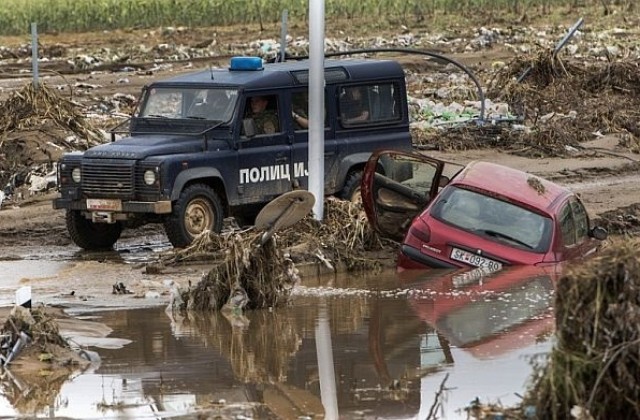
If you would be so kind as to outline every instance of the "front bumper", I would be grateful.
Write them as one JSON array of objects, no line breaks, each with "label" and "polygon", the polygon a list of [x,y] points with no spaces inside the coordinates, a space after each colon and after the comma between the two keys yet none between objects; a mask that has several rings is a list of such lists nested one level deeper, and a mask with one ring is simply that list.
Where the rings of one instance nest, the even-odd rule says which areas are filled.
[{"label": "front bumper", "polygon": [[[172,212],[172,208],[171,201],[142,202],[138,201],[123,201],[121,209],[117,213],[135,213],[168,214]],[[60,209],[86,211],[94,211],[92,210],[87,210],[87,204],[86,200],[74,200],[61,198],[53,199],[53,209]]]}]

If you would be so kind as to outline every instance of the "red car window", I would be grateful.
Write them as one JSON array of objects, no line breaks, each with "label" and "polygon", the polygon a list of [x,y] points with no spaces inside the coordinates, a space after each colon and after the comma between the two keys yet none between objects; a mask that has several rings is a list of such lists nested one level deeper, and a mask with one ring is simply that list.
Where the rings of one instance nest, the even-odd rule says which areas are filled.
[{"label": "red car window", "polygon": [[576,231],[574,223],[572,211],[569,203],[565,203],[559,213],[559,221],[562,238],[562,242],[564,246],[571,246],[576,244]]},{"label": "red car window", "polygon": [[514,204],[482,193],[455,187],[445,190],[438,199],[438,204],[433,207],[431,215],[436,218],[458,228],[474,233],[484,238],[510,246],[535,252],[546,252],[550,244],[551,219]]}]

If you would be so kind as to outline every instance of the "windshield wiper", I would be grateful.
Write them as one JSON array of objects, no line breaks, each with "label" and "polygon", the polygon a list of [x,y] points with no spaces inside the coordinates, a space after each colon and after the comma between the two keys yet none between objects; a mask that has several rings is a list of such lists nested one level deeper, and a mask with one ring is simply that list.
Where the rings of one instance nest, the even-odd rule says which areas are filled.
[{"label": "windshield wiper", "polygon": [[500,238],[516,243],[525,247],[529,249],[534,249],[534,247],[529,244],[511,236],[504,233],[492,230],[489,230],[479,229],[475,231],[490,236]]},{"label": "windshield wiper", "polygon": [[165,115],[155,114],[154,114],[150,114],[143,117],[144,118],[156,118],[167,119],[170,118]]},{"label": "windshield wiper", "polygon": [[207,119],[206,117],[190,115],[191,116],[186,116],[187,119],[204,120]]}]

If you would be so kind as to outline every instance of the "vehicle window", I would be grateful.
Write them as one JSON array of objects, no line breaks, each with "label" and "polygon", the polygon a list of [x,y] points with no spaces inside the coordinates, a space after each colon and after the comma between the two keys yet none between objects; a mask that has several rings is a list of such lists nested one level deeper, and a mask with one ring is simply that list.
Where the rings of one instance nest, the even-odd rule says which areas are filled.
[{"label": "vehicle window", "polygon": [[180,119],[185,118],[218,121],[230,121],[237,98],[237,91],[233,89],[205,89],[183,88],[153,88],[148,91],[144,104],[139,113],[139,117],[150,117]]},{"label": "vehicle window", "polygon": [[518,248],[538,252],[544,252],[549,248],[551,236],[552,220],[520,206],[477,192],[456,187],[443,190],[431,212],[432,216],[451,225],[474,233],[485,238]]},{"label": "vehicle window", "polygon": [[237,91],[230,89],[202,89],[195,92],[194,98],[187,112],[186,117],[194,119],[202,119],[218,121],[230,121],[232,117],[237,96]]},{"label": "vehicle window", "polygon": [[572,200],[570,203],[574,221],[576,237],[576,242],[578,243],[583,241],[588,237],[589,225],[588,216],[585,208],[582,203],[576,200]]},{"label": "vehicle window", "polygon": [[342,87],[340,90],[339,101],[339,109],[342,125],[346,127],[368,124],[396,121],[401,119],[399,103],[399,90],[395,84],[392,83],[382,84]]},{"label": "vehicle window", "polygon": [[417,160],[409,156],[389,154],[391,155],[382,155],[379,160],[380,166],[384,172],[384,176],[393,182],[401,184],[414,190],[425,194],[429,194],[438,166],[434,163]]},{"label": "vehicle window", "polygon": [[569,203],[568,203],[563,206],[560,212],[559,216],[559,220],[560,228],[562,236],[562,241],[564,246],[570,246],[576,244],[576,232],[572,212]]},{"label": "vehicle window", "polygon": [[153,88],[148,91],[145,103],[139,114],[140,117],[152,117],[175,118],[181,118],[184,101],[184,94],[183,90],[162,88]]},{"label": "vehicle window", "polygon": [[[294,125],[296,131],[303,131],[308,130],[308,117],[309,119],[308,108],[309,104],[308,93],[307,91],[301,91],[292,93],[292,114]],[[326,102],[325,105],[325,115],[324,126],[328,128],[328,121],[326,117]]]},{"label": "vehicle window", "polygon": [[252,134],[257,135],[272,134],[280,132],[278,105],[277,95],[255,95],[247,98],[244,115],[243,123],[243,135],[248,135],[247,123],[251,126]]}]

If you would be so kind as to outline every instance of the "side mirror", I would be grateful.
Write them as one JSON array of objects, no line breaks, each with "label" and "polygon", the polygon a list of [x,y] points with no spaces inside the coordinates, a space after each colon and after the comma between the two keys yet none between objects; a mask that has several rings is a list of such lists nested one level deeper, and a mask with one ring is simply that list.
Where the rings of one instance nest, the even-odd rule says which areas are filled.
[{"label": "side mirror", "polygon": [[598,240],[603,240],[607,238],[608,236],[608,231],[604,228],[599,226],[595,226],[590,230],[589,235],[594,238]]},{"label": "side mirror", "polygon": [[242,120],[242,129],[243,133],[245,136],[250,138],[255,136],[257,131],[254,119],[252,118],[246,118]]}]

